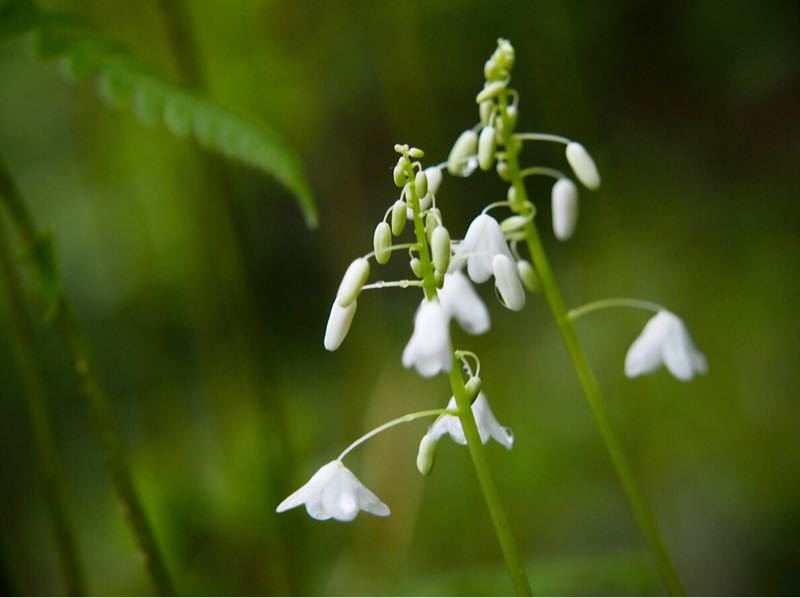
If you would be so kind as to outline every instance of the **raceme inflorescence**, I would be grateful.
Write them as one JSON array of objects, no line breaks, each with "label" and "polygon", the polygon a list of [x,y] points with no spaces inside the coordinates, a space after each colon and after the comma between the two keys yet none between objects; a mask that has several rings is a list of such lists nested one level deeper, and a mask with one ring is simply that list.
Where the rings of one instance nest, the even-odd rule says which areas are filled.
[{"label": "raceme inflorescence", "polygon": [[[393,170],[393,181],[400,190],[399,198],[388,207],[373,234],[373,250],[352,262],[345,273],[332,306],[324,338],[325,349],[338,350],[351,327],[362,291],[392,287],[421,289],[423,296],[413,318],[413,330],[402,354],[402,364],[427,378],[447,373],[453,394],[446,407],[408,414],[382,425],[359,438],[278,506],[279,513],[303,504],[314,519],[353,520],[360,510],[384,517],[390,514],[389,508],[345,467],[342,460],[362,442],[396,425],[425,417],[437,418],[422,437],[417,454],[417,467],[424,476],[432,471],[437,442],[447,434],[458,444],[467,445],[515,588],[519,594],[531,592],[509,525],[498,496],[483,447],[491,439],[511,450],[515,438],[509,429],[498,423],[481,388],[481,362],[474,352],[453,347],[449,326],[454,319],[467,334],[479,335],[490,331],[490,312],[474,287],[492,280],[499,304],[515,312],[524,309],[527,293],[543,291],[600,428],[613,463],[668,589],[675,594],[683,591],[647,503],[607,416],[603,399],[574,328],[574,321],[586,314],[610,307],[629,307],[655,312],[627,352],[623,370],[629,378],[652,372],[664,365],[678,379],[686,381],[707,370],[706,359],[693,343],[681,318],[657,304],[627,297],[599,300],[568,311],[554,278],[535,224],[538,209],[526,194],[525,179],[534,175],[555,179],[549,196],[553,236],[562,242],[570,239],[576,230],[579,208],[578,182],[588,190],[597,190],[602,183],[595,162],[583,145],[564,136],[535,132],[517,132],[519,93],[509,86],[515,53],[509,41],[502,39],[484,67],[485,84],[476,97],[480,121],[457,137],[446,162],[424,168],[422,149],[396,144],[399,158]],[[445,224],[442,204],[436,200],[444,172],[456,177],[468,177],[478,170],[494,170],[507,187],[504,200],[489,203],[476,215],[461,238],[454,238]],[[573,176],[547,166],[520,167],[519,154],[525,142],[549,142],[565,145],[564,156]],[[372,262],[385,265],[396,252],[407,255],[411,276],[405,280],[369,282]],[[494,217],[500,209],[509,212],[503,219]],[[409,229],[410,242],[399,239]]]}]

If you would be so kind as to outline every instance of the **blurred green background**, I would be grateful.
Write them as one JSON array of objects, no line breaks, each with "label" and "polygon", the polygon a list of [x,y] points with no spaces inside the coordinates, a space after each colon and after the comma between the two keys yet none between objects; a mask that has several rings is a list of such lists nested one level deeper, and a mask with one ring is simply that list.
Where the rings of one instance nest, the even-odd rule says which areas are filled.
[{"label": "blurred green background", "polygon": [[[445,405],[449,395],[446,379],[423,380],[399,364],[418,295],[398,288],[363,296],[349,337],[336,354],[323,351],[322,334],[337,284],[350,259],[371,249],[372,229],[396,194],[390,175],[395,141],[422,146],[429,164],[444,158],[458,133],[478,120],[473,97],[482,84],[482,65],[502,35],[517,47],[514,83],[521,94],[520,130],[554,131],[583,140],[598,162],[605,184],[598,193],[584,193],[577,235],[566,244],[551,237],[547,183],[530,183],[551,257],[570,305],[619,294],[660,301],[682,316],[709,361],[710,374],[685,385],[664,372],[630,381],[621,373],[625,352],[648,316],[610,310],[578,324],[614,419],[690,593],[781,594],[800,592],[800,447],[798,291],[800,124],[800,3],[774,0],[422,2],[284,0],[236,2],[200,0],[185,3],[212,98],[271,124],[301,157],[321,210],[319,230],[307,231],[289,193],[258,171],[226,162],[229,188],[221,194],[199,149],[165,131],[142,126],[129,111],[111,111],[99,101],[92,82],[68,83],[55,64],[31,63],[21,40],[0,47],[0,149],[40,222],[54,230],[67,292],[85,326],[130,450],[133,472],[180,592],[196,594],[506,594],[512,592],[466,450],[444,440],[431,478],[421,479],[413,462],[426,423],[417,422],[382,435],[355,453],[348,464],[394,511],[388,520],[362,515],[352,524],[312,521],[301,508],[277,517],[275,505],[358,435],[397,414]],[[491,334],[475,339],[454,331],[457,344],[482,355],[484,388],[498,418],[517,433],[512,452],[491,444],[488,454],[535,589],[539,593],[663,593],[542,296],[532,296],[520,315],[501,309],[488,285],[480,288],[494,316]],[[110,487],[95,432],[58,337],[41,322],[42,305],[25,277],[58,443],[68,476],[67,495],[92,593],[125,594],[151,592]],[[0,292],[0,591],[54,594],[63,591],[40,486],[9,326],[6,295]],[[78,12],[104,34],[126,41],[145,62],[178,79],[159,2],[93,0],[43,5]],[[437,198],[455,237],[484,204],[505,197],[497,176],[477,173],[467,180],[445,179]],[[535,144],[525,151],[525,162],[564,167],[561,148]],[[373,277],[404,278],[407,268],[399,256]]]}]

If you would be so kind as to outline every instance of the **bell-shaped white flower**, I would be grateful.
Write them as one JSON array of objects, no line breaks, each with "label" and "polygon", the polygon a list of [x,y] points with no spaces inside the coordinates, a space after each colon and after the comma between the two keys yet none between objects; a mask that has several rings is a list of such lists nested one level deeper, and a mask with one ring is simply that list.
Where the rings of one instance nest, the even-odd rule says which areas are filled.
[{"label": "bell-shaped white flower", "polygon": [[357,301],[354,301],[346,307],[342,307],[334,300],[327,324],[324,339],[324,348],[329,351],[334,351],[338,349],[347,335],[349,331],[357,306]]},{"label": "bell-shaped white flower", "polygon": [[661,310],[649,320],[639,337],[633,343],[627,353],[625,361],[625,375],[631,378],[657,370],[663,363],[676,378],[683,381],[691,380],[695,374],[703,374],[707,372],[707,362],[705,357],[695,346],[682,320],[674,314],[666,310]]},{"label": "bell-shaped white flower", "polygon": [[488,309],[477,293],[467,277],[461,271],[457,270],[445,275],[443,286],[437,293],[442,306],[450,317],[454,317],[464,331],[474,335],[484,334],[490,327],[490,318]]},{"label": "bell-shaped white flower", "polygon": [[379,498],[363,485],[341,461],[334,460],[320,468],[307,483],[280,503],[276,510],[280,513],[304,504],[310,516],[318,520],[335,519],[341,521],[353,521],[360,510],[380,516],[390,516],[390,509]]},{"label": "bell-shaped white flower", "polygon": [[[472,404],[472,410],[482,443],[487,444],[489,440],[493,439],[506,448],[511,450],[514,440],[514,436],[511,430],[498,422],[490,408],[486,396],[481,392]],[[457,444],[466,445],[467,441],[459,417],[454,415],[445,415],[433,422],[426,435],[436,442],[444,435],[449,435]],[[458,408],[455,398],[451,397],[446,409],[454,410]]]},{"label": "bell-shaped white flower", "polygon": [[578,193],[577,188],[573,182],[566,178],[560,178],[553,186],[551,194],[552,210],[552,220],[553,230],[556,238],[562,241],[568,240],[573,234],[576,226],[578,215]]},{"label": "bell-shaped white flower", "polygon": [[524,307],[526,300],[525,294],[515,262],[504,255],[498,254],[493,259],[492,266],[495,279],[495,287],[499,296],[506,307],[514,311],[519,311]]},{"label": "bell-shaped white flower", "polygon": [[437,300],[423,300],[415,316],[413,333],[404,350],[402,357],[402,363],[405,368],[415,367],[418,373],[424,377],[431,377],[441,372],[449,372],[452,365],[452,353],[449,330],[449,314]]},{"label": "bell-shaped white flower", "polygon": [[492,264],[493,258],[497,255],[504,255],[513,261],[513,259],[500,225],[492,216],[481,214],[473,220],[468,229],[464,239],[458,246],[456,256],[456,263],[461,264],[466,258],[468,275],[477,284],[485,282],[493,275]]},{"label": "bell-shaped white flower", "polygon": [[576,176],[581,183],[591,190],[595,190],[599,188],[601,183],[601,179],[594,161],[583,145],[577,142],[570,142],[566,147],[566,157]]}]

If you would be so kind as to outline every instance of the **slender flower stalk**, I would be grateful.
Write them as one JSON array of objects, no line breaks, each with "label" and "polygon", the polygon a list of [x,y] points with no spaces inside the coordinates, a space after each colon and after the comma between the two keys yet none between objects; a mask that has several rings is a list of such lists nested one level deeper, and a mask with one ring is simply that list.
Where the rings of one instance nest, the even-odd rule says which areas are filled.
[{"label": "slender flower stalk", "polygon": [[60,460],[46,399],[45,385],[42,380],[40,365],[37,361],[32,322],[25,306],[20,281],[7,240],[5,224],[0,220],[0,266],[9,300],[11,329],[15,339],[15,355],[23,386],[22,391],[31,424],[45,501],[51,521],[55,544],[67,593],[71,595],[85,595],[87,591],[84,573],[73,523],[67,508],[64,470]]},{"label": "slender flower stalk", "polygon": [[[649,503],[638,483],[624,448],[614,431],[605,401],[565,305],[561,291],[553,274],[550,264],[534,222],[530,219],[525,226],[525,240],[553,316],[594,416],[607,450],[627,497],[635,517],[649,546],[664,584],[672,595],[684,595],[685,591],[668,553]],[[508,113],[508,103],[502,94],[499,101],[501,116],[506,125],[501,141],[505,147],[505,159],[508,179],[514,191],[515,201],[511,209],[522,215],[528,215],[531,210],[518,160],[522,140],[529,139],[570,143],[567,139],[556,136],[513,134],[514,123]]]},{"label": "slender flower stalk", "polygon": [[41,234],[25,201],[0,156],[0,202],[7,212],[21,249],[38,279],[49,303],[48,312],[65,344],[82,393],[86,399],[100,438],[101,449],[122,509],[157,593],[161,595],[174,595],[173,585],[132,478],[125,447],[119,425],[111,410],[109,400],[94,370],[88,342],[61,287],[48,237]]}]

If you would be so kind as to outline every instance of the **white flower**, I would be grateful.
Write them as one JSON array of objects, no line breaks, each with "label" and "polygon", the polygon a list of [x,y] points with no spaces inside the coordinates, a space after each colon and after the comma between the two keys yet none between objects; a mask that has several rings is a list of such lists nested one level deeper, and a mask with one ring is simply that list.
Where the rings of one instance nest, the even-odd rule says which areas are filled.
[{"label": "white flower", "polygon": [[513,261],[504,255],[499,254],[494,257],[492,267],[495,279],[495,286],[504,306],[514,311],[519,311],[524,307],[526,300],[524,289],[522,285],[516,265]]},{"label": "white flower", "polygon": [[341,461],[334,460],[320,468],[307,483],[288,497],[275,510],[280,513],[304,504],[310,516],[319,520],[335,519],[341,521],[353,521],[360,510],[380,516],[389,516],[390,509],[375,495],[361,483]]},{"label": "white flower", "polygon": [[346,307],[342,307],[334,300],[327,324],[324,339],[324,346],[326,350],[331,351],[337,350],[348,333],[357,307],[357,301],[354,301]]},{"label": "white flower", "polygon": [[445,275],[443,287],[439,290],[438,295],[442,306],[450,317],[455,318],[463,330],[474,335],[486,334],[490,327],[490,317],[487,307],[465,275],[459,270]]},{"label": "white flower", "polygon": [[403,352],[402,359],[403,366],[407,368],[414,366],[419,374],[424,377],[431,377],[441,372],[448,372],[452,365],[452,357],[449,330],[449,314],[438,301],[423,300],[415,316],[413,333]]},{"label": "white flower", "polygon": [[573,235],[578,217],[578,193],[577,188],[573,182],[566,178],[560,178],[553,186],[551,194],[552,208],[552,220],[553,230],[556,238],[562,241],[568,240]]},{"label": "white flower", "polygon": [[[501,426],[490,409],[487,398],[483,393],[479,393],[472,405],[472,410],[482,443],[486,445],[491,437],[507,449],[511,449],[514,441],[514,435],[509,428]],[[459,417],[454,415],[445,415],[437,419],[426,434],[434,441],[438,441],[443,435],[449,435],[457,443],[463,445],[467,443]],[[446,409],[454,410],[458,408],[455,398],[451,397]]]},{"label": "white flower", "polygon": [[678,316],[666,310],[662,310],[649,320],[639,337],[633,343],[627,353],[625,361],[625,375],[631,378],[654,371],[663,363],[676,378],[683,381],[691,380],[696,373],[703,374],[707,372],[707,364],[705,356],[695,347],[683,322]]},{"label": "white flower", "polygon": [[493,275],[492,264],[493,258],[497,255],[504,255],[514,261],[499,223],[489,215],[481,214],[473,220],[468,229],[464,239],[458,246],[455,260],[460,264],[462,260],[466,258],[468,274],[472,281],[479,284],[487,281]]},{"label": "white flower", "polygon": [[583,145],[577,142],[570,142],[566,147],[566,157],[576,176],[581,183],[591,190],[595,190],[599,188],[601,183],[601,179],[594,161]]}]

